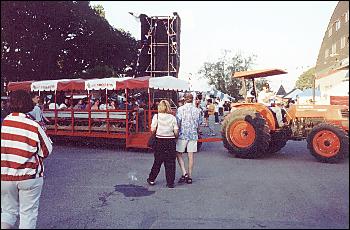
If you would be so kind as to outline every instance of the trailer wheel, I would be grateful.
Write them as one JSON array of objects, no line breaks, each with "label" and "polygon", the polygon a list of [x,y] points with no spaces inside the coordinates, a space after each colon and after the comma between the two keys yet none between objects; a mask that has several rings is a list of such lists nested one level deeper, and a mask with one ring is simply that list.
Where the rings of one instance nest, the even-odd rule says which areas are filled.
[{"label": "trailer wheel", "polygon": [[264,118],[258,113],[254,110],[250,109],[237,109],[230,114],[228,118],[224,120],[221,132],[223,139],[223,143],[226,148],[233,154],[237,157],[244,158],[256,158],[260,157],[265,154],[268,148],[271,138],[269,133],[269,129]]},{"label": "trailer wheel", "polygon": [[348,134],[343,130],[339,127],[332,124],[325,123],[321,123],[313,128],[307,138],[307,146],[313,156],[318,160],[322,162],[329,163],[336,163],[344,159],[348,155],[349,145],[349,141]]}]

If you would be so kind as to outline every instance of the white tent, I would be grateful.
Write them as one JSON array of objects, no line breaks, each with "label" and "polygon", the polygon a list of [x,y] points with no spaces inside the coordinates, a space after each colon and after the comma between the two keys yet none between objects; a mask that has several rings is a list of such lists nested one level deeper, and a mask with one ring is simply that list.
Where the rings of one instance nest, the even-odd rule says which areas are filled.
[{"label": "white tent", "polygon": [[290,99],[288,98],[292,99],[296,99],[296,97],[302,93],[302,92],[304,92],[299,89],[295,89],[293,90],[283,97],[283,98]]},{"label": "white tent", "polygon": [[190,86],[188,82],[182,79],[179,79],[172,76],[161,76],[163,77],[158,77],[150,78],[149,81],[149,88],[165,90],[173,90],[184,91],[188,91],[190,90]]},{"label": "white tent", "polygon": [[[296,96],[298,96],[298,103],[301,104],[305,104],[309,103],[309,101],[313,99],[313,89],[309,88],[305,90]],[[321,99],[321,94],[320,90],[316,89],[315,90],[315,101],[320,101]]]}]

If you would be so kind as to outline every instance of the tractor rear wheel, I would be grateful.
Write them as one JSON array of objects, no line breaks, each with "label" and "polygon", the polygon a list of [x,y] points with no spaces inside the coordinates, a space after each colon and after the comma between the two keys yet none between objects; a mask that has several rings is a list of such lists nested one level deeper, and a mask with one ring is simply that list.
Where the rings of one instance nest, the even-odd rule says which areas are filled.
[{"label": "tractor rear wheel", "polygon": [[269,129],[264,118],[260,114],[254,110],[250,109],[237,109],[230,114],[228,118],[227,117],[223,123],[221,132],[223,139],[223,143],[226,148],[233,154],[237,157],[244,158],[256,158],[260,157],[265,154],[268,149],[271,138],[270,136]]},{"label": "tractor rear wheel", "polygon": [[339,127],[332,124],[325,123],[321,123],[313,128],[307,138],[307,146],[313,156],[317,159],[322,162],[329,163],[336,163],[344,159],[348,155],[349,145],[349,141],[348,134],[343,130]]}]

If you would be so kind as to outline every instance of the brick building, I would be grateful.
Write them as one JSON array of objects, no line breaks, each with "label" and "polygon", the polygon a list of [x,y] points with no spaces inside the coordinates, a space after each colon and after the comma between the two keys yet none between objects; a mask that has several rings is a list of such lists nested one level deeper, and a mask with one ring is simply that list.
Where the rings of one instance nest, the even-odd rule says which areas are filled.
[{"label": "brick building", "polygon": [[[315,83],[316,87],[321,91],[321,104],[329,104],[334,93],[333,89],[341,84],[345,84],[348,85],[349,81],[349,1],[339,1],[335,9],[327,26],[317,59],[315,71],[316,72]],[[343,92],[337,92],[337,96],[349,96],[348,86],[344,88]]]}]

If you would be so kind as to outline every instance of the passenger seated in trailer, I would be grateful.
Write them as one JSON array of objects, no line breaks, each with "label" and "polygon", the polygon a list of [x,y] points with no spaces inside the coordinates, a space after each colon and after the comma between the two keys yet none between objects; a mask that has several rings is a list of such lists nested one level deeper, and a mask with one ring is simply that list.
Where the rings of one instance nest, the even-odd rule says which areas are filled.
[{"label": "passenger seated in trailer", "polygon": [[110,101],[108,98],[107,103],[106,105],[106,98],[104,97],[102,97],[100,102],[99,109],[100,110],[107,110],[108,105],[109,106]]},{"label": "passenger seated in trailer", "polygon": [[117,104],[115,100],[110,100],[108,107],[108,109],[113,110],[117,109],[117,105],[115,104]]},{"label": "passenger seated in trailer", "polygon": [[99,99],[95,99],[92,106],[91,105],[91,110],[99,110],[100,100]]},{"label": "passenger seated in trailer", "polygon": [[85,104],[83,99],[79,99],[78,103],[72,108],[75,110],[85,110],[86,105]]},{"label": "passenger seated in trailer", "polygon": [[59,105],[57,103],[51,102],[49,100],[48,108],[49,110],[53,110],[56,109],[54,108],[59,109]]},{"label": "passenger seated in trailer", "polygon": [[71,108],[71,104],[69,100],[69,98],[65,98],[63,103],[60,104],[59,109],[70,109]]}]

